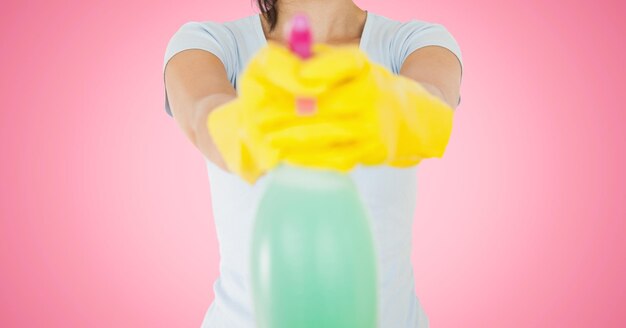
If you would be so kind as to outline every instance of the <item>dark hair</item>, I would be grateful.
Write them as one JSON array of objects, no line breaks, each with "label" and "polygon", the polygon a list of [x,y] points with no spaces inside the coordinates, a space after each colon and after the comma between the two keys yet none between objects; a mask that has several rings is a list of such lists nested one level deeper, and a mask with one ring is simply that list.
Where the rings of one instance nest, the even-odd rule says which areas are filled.
[{"label": "dark hair", "polygon": [[273,31],[276,26],[278,17],[277,4],[278,0],[257,0],[257,2],[259,9],[265,18],[269,21],[270,25],[270,32]]}]

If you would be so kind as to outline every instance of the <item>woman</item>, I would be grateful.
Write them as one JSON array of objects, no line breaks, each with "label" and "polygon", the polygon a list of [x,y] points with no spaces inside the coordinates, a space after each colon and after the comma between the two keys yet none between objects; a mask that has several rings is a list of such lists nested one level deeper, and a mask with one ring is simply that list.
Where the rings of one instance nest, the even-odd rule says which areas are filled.
[{"label": "woman", "polygon": [[[265,180],[261,177],[255,185],[249,185],[238,176],[229,172],[207,129],[207,118],[211,111],[237,97],[238,76],[255,53],[270,41],[286,44],[284,30],[291,18],[297,13],[307,14],[312,22],[314,42],[335,45],[356,44],[374,61],[399,74],[417,81],[427,90],[454,109],[459,103],[462,68],[461,53],[455,40],[442,25],[416,20],[400,22],[363,10],[350,0],[257,0],[262,13],[219,24],[211,21],[185,23],[172,37],[167,47],[163,68],[166,88],[165,108],[192,142],[205,156],[211,188],[212,207],[220,249],[220,276],[214,284],[215,299],[207,311],[202,328],[251,328],[255,326],[248,272],[248,251],[255,205],[258,201]],[[413,272],[410,258],[412,242],[411,230],[416,198],[416,167],[399,169],[386,166],[358,167],[350,172],[371,217],[379,268],[379,327],[390,328],[429,327],[429,321],[414,291]]]}]

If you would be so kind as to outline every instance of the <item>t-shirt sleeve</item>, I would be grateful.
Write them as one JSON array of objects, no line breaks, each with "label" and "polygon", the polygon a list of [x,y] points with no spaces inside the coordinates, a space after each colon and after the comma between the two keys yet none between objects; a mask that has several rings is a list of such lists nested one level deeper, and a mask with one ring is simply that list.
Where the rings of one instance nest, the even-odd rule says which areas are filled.
[{"label": "t-shirt sleeve", "polygon": [[[221,60],[230,78],[234,61],[231,54],[227,49],[233,49],[229,43],[233,42],[228,29],[219,23],[210,21],[198,22],[192,21],[184,24],[178,29],[170,39],[166,48],[162,70],[163,74],[164,87],[165,89],[165,69],[170,59],[179,52],[190,49],[199,49],[211,52]],[[171,110],[169,103],[166,88],[165,91],[165,110],[169,116],[173,116]]]},{"label": "t-shirt sleeve", "polygon": [[461,76],[462,78],[463,62],[462,55],[459,44],[449,31],[441,24],[415,20],[411,20],[401,25],[396,34],[394,39],[395,57],[393,60],[394,69],[399,72],[403,63],[410,54],[416,50],[423,47],[432,45],[444,47],[453,53],[457,58],[461,66]]}]

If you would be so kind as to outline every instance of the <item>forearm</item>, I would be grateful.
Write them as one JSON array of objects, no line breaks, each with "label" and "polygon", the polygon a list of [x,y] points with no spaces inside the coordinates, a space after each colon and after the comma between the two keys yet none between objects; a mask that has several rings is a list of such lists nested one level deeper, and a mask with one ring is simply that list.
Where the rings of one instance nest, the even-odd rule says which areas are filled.
[{"label": "forearm", "polygon": [[437,87],[433,84],[420,82],[420,83],[428,92],[450,105],[450,103],[446,98],[442,91]]},{"label": "forearm", "polygon": [[194,114],[191,119],[191,126],[193,130],[193,142],[197,149],[208,159],[223,169],[228,171],[225,162],[219,152],[216,145],[213,141],[208,129],[207,124],[208,115],[216,108],[232,100],[236,99],[236,95],[226,94],[213,94],[202,99],[197,102],[194,107]]}]

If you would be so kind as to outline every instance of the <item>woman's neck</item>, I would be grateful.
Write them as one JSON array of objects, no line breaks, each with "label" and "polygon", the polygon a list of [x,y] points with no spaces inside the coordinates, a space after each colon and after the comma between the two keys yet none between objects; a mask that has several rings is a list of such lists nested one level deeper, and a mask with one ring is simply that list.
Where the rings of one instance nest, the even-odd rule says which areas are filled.
[{"label": "woman's neck", "polygon": [[333,44],[358,43],[361,37],[367,15],[365,11],[361,9],[351,0],[279,0],[277,5],[278,9],[278,19],[275,29],[269,33],[269,23],[263,18],[263,26],[266,37],[269,40],[285,43],[285,29],[293,16],[297,14],[304,14],[308,16],[311,23],[314,42]]}]

